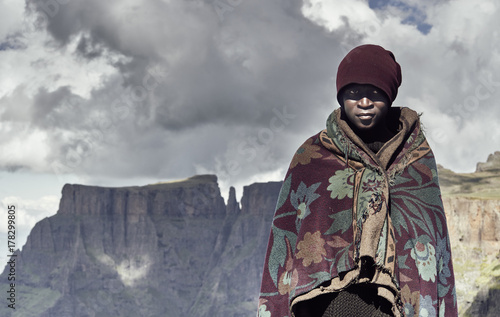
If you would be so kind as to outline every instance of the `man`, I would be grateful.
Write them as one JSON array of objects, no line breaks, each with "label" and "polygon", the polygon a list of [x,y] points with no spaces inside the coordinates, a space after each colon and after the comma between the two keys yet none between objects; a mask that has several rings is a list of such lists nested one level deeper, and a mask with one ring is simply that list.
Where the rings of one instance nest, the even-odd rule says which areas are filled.
[{"label": "man", "polygon": [[297,151],[292,160],[280,193],[272,226],[264,269],[259,302],[259,316],[273,317],[294,316],[457,316],[457,308],[449,240],[434,157],[422,131],[418,113],[408,108],[391,107],[401,83],[401,70],[392,53],[377,45],[362,45],[349,52],[339,65],[337,76],[337,99],[341,107],[329,116],[326,129],[308,139]]}]

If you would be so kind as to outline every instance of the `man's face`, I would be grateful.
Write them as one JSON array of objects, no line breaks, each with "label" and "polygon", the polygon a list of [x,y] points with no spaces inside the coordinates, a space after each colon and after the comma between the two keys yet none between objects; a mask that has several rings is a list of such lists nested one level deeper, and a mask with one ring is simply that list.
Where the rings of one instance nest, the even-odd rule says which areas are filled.
[{"label": "man's face", "polygon": [[390,106],[388,98],[383,91],[373,85],[365,84],[351,84],[344,88],[342,93],[343,107],[348,120],[357,128],[361,130],[368,130],[381,126],[381,124],[385,124],[386,115]]}]

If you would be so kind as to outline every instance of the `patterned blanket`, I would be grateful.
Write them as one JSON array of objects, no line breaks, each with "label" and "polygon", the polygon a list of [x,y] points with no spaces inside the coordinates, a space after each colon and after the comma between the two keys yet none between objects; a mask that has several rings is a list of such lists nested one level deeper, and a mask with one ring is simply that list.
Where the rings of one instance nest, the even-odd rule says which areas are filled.
[{"label": "patterned blanket", "polygon": [[292,306],[322,294],[338,292],[355,283],[366,284],[375,288],[378,294],[392,303],[394,316],[457,316],[457,310],[450,247],[434,156],[421,130],[419,117],[412,109],[392,107],[390,115],[399,117],[399,132],[375,154],[358,138],[341,117],[340,109],[335,110],[327,120],[327,129],[311,137],[298,149],[291,162],[280,193],[271,230],[264,270],[259,303],[259,317],[277,317],[292,316]]}]

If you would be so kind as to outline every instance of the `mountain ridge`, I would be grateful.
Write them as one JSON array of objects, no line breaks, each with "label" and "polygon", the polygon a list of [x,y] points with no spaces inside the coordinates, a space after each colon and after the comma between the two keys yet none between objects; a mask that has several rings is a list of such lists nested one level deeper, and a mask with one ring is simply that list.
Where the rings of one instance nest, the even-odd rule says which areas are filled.
[{"label": "mountain ridge", "polygon": [[471,173],[456,173],[438,164],[438,172],[442,195],[445,197],[464,197],[472,199],[491,199],[496,200],[500,199],[500,151],[496,151],[496,152],[488,156],[487,161],[477,163],[476,171]]}]

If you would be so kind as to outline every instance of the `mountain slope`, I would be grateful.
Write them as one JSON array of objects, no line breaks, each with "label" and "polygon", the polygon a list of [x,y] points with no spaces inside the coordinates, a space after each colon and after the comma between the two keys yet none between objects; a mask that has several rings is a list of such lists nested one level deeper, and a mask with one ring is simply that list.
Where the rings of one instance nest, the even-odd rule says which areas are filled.
[{"label": "mountain slope", "polygon": [[[17,252],[16,315],[4,305],[0,309],[0,315],[47,316],[247,316],[255,313],[260,277],[269,228],[280,183],[255,184],[245,188],[240,209],[232,189],[227,207],[221,197],[215,176],[197,176],[181,182],[158,184],[141,187],[107,188],[65,184],[58,214],[41,221],[34,227],[22,252]],[[2,291],[7,291],[6,284],[2,283]],[[0,278],[6,280],[6,270]]]}]

